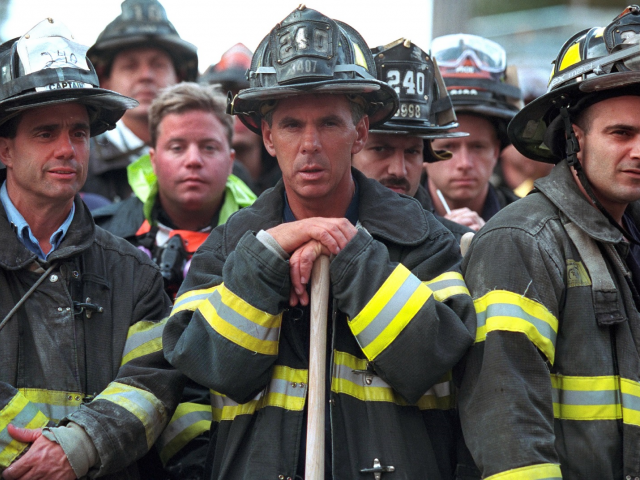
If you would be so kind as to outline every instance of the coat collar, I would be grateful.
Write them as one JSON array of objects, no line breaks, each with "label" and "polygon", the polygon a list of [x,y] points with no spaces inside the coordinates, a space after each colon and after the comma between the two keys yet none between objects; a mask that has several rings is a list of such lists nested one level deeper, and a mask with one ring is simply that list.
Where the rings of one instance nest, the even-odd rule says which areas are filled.
[{"label": "coat collar", "polygon": [[[92,244],[95,236],[95,225],[89,211],[77,194],[74,200],[76,211],[72,222],[63,240],[56,250],[49,256],[47,263],[73,256],[86,249]],[[0,267],[10,270],[17,270],[25,267],[35,261],[37,257],[20,243],[7,218],[6,212],[0,203],[0,236],[3,246],[0,250]],[[2,170],[0,174],[0,184],[6,177],[6,171]]]},{"label": "coat collar", "polygon": [[[373,236],[401,245],[411,246],[419,244],[425,240],[430,230],[426,212],[417,200],[397,193],[366,177],[356,169],[352,169],[352,174],[359,187],[359,220],[363,227]],[[274,187],[264,192],[252,206],[243,210],[229,219],[230,228],[227,229],[227,234],[233,236],[227,238],[227,244],[234,246],[246,230],[257,231],[271,228],[282,223],[284,203],[284,185],[281,179]]]},{"label": "coat collar", "polygon": [[[596,240],[608,243],[619,243],[623,241],[622,234],[610,224],[606,217],[598,210],[594,208],[581,191],[575,181],[571,169],[564,160],[555,166],[548,176],[537,180],[533,185],[540,191],[567,217],[590,236]],[[629,207],[629,211],[637,223],[640,221],[640,202],[632,202]]]}]

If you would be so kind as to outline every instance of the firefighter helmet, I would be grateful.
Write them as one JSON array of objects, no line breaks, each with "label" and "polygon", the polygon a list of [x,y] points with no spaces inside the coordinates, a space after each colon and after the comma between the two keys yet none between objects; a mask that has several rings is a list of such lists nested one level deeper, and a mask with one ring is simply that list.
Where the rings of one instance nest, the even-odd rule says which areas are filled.
[{"label": "firefighter helmet", "polygon": [[238,90],[250,87],[247,77],[247,71],[251,65],[252,53],[244,44],[238,43],[225,52],[218,63],[209,67],[200,77],[199,82],[206,84],[221,84],[224,91],[240,91]]},{"label": "firefighter helmet", "polygon": [[341,22],[330,19],[319,12],[301,5],[273,28],[271,32],[262,40],[255,53],[248,73],[250,87],[241,91],[233,98],[229,98],[228,113],[237,115],[248,128],[257,133],[261,133],[261,120],[279,99],[313,93],[344,94],[353,100],[362,103],[371,125],[383,123],[393,115],[398,107],[398,98],[393,89],[375,77],[376,67],[372,54],[363,38],[351,27]]},{"label": "firefighter helmet", "polygon": [[198,65],[197,48],[180,37],[172,23],[168,19],[164,7],[156,0],[124,0],[121,6],[122,13],[111,22],[100,34],[95,43],[88,51],[88,56],[95,66],[99,74],[108,76],[113,60],[117,53],[128,48],[147,47],[158,48],[167,52],[171,57],[178,76],[182,81],[195,81],[198,75]]},{"label": "firefighter helmet", "polygon": [[0,65],[2,80],[0,87],[0,124],[4,123],[27,109],[63,103],[73,102],[85,105],[89,111],[91,136],[96,135],[113,128],[127,109],[135,107],[138,103],[133,99],[99,87],[98,77],[91,62],[86,55],[87,47],[76,43],[67,27],[49,17],[39,23],[22,37],[13,39],[0,45]]},{"label": "firefighter helmet", "polygon": [[[523,155],[536,160],[555,164],[572,154],[567,149],[567,126],[572,118],[586,107],[606,98],[624,95],[637,95],[640,82],[640,7],[634,5],[627,8],[606,27],[586,29],[576,34],[565,43],[553,63],[553,69],[546,93],[526,106],[513,120],[509,127],[509,135],[514,145]],[[569,145],[575,155],[577,145]]]}]

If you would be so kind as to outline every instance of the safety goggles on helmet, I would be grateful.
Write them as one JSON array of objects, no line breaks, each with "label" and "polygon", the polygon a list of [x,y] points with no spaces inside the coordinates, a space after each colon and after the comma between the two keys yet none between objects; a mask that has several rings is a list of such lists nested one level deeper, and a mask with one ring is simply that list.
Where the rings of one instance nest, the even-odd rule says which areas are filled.
[{"label": "safety goggles on helmet", "polygon": [[365,41],[355,29],[341,22],[330,19],[319,12],[301,5],[276,26],[262,41],[255,52],[248,72],[250,87],[241,91],[228,101],[228,113],[237,115],[248,128],[257,133],[261,133],[261,119],[274,107],[277,100],[306,94],[344,94],[352,101],[361,104],[369,118],[371,126],[382,123],[392,116],[398,108],[398,97],[393,89],[375,77],[376,69],[373,57]]},{"label": "safety goggles on helmet", "polygon": [[139,105],[136,101],[111,91],[100,88],[97,75],[91,63],[86,56],[87,47],[75,42],[69,30],[62,24],[48,18],[37,25],[23,36],[0,45],[0,125],[26,109],[62,103],[74,102],[85,105],[90,112],[92,136],[114,128],[117,121],[127,109]]},{"label": "safety goggles on helmet", "polygon": [[491,73],[503,73],[506,68],[506,52],[502,46],[488,39],[474,35],[464,34],[453,34],[439,37],[433,40],[431,48],[432,54],[436,59],[440,68],[450,70],[467,73],[472,68]]}]

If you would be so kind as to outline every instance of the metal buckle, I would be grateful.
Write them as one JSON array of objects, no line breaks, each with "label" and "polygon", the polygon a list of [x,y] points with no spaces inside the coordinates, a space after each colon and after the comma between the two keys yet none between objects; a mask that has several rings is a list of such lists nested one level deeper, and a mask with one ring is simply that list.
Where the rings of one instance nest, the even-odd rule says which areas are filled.
[{"label": "metal buckle", "polygon": [[362,473],[373,473],[374,477],[374,480],[381,480],[382,473],[388,473],[396,471],[394,466],[382,466],[378,458],[373,459],[373,468],[367,468],[359,470]]}]

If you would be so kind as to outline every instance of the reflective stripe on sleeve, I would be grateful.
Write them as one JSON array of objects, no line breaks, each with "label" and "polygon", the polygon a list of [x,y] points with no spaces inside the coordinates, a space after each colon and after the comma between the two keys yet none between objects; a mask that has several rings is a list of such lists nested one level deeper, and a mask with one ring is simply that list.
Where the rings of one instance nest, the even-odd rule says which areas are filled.
[{"label": "reflective stripe on sleeve", "polygon": [[131,326],[128,332],[127,339],[122,356],[121,366],[136,358],[152,353],[157,352],[162,350],[162,335],[167,319],[160,322],[140,321]]},{"label": "reflective stripe on sleeve", "polygon": [[559,464],[538,464],[514,469],[503,472],[487,477],[486,480],[562,480],[562,475]]},{"label": "reflective stripe on sleeve", "polygon": [[[334,393],[349,395],[362,401],[373,402],[388,402],[407,407],[407,402],[388,384],[375,374],[367,374],[367,360],[361,359],[344,352],[334,351],[334,369],[331,388]],[[454,407],[454,403],[450,381],[451,377],[450,372],[438,383],[430,388],[415,405],[421,410],[438,409],[449,409]]]},{"label": "reflective stripe on sleeve", "polygon": [[7,427],[10,423],[18,427],[31,429],[40,428],[46,426],[48,422],[46,415],[39,410],[36,405],[30,402],[20,392],[10,400],[0,412],[0,468],[5,468],[9,466],[27,446],[27,444],[14,440],[8,433]]},{"label": "reflective stripe on sleeve", "polygon": [[399,264],[376,293],[357,316],[350,321],[349,325],[363,351],[369,360],[374,360],[386,347],[392,343],[432,295],[432,291],[405,267]]},{"label": "reflective stripe on sleeve", "polygon": [[106,389],[95,398],[93,402],[102,401],[108,401],[123,408],[135,416],[144,426],[148,448],[152,448],[151,447],[165,426],[166,414],[163,404],[151,393],[145,390],[135,387],[117,382],[113,382],[108,385]]},{"label": "reflective stripe on sleeve", "polygon": [[602,376],[588,377],[566,376],[551,374],[554,415],[557,419],[590,421],[595,420],[617,420],[622,419],[624,423],[640,427],[640,383],[616,376]]},{"label": "reflective stripe on sleeve", "polygon": [[535,346],[543,352],[549,361],[553,364],[555,355],[555,346],[558,327],[558,321],[550,311],[540,303],[513,292],[501,290],[495,290],[474,301],[477,317],[477,324],[476,343],[485,341],[487,334],[492,331],[507,331],[524,333]]},{"label": "reflective stripe on sleeve", "polygon": [[424,282],[433,292],[434,298],[438,301],[443,302],[449,298],[456,295],[470,295],[469,291],[461,274],[456,272],[445,272],[434,279],[426,282]]},{"label": "reflective stripe on sleeve", "polygon": [[227,339],[248,350],[267,355],[278,355],[278,343],[282,314],[274,315],[264,312],[254,307],[220,284],[208,298],[199,305],[198,310],[213,329]]},{"label": "reflective stripe on sleeve", "polygon": [[303,411],[307,390],[308,371],[294,369],[283,366],[275,366],[269,385],[252,400],[244,404],[238,404],[226,396],[211,390],[213,421],[219,422],[223,420],[232,420],[239,415],[250,415],[262,408],[270,406],[282,408],[291,411]]},{"label": "reflective stripe on sleeve", "polygon": [[195,311],[201,302],[207,298],[219,286],[215,286],[210,288],[193,290],[187,292],[176,298],[171,314],[171,316],[185,310]]},{"label": "reflective stripe on sleeve", "polygon": [[177,408],[169,423],[158,439],[156,445],[160,453],[160,459],[164,465],[193,439],[205,432],[210,430],[212,418],[211,406],[192,403],[181,403]]},{"label": "reflective stripe on sleeve", "polygon": [[57,391],[41,389],[23,388],[18,390],[49,419],[57,423],[64,418],[78,410],[83,402],[84,394],[76,392]]}]

